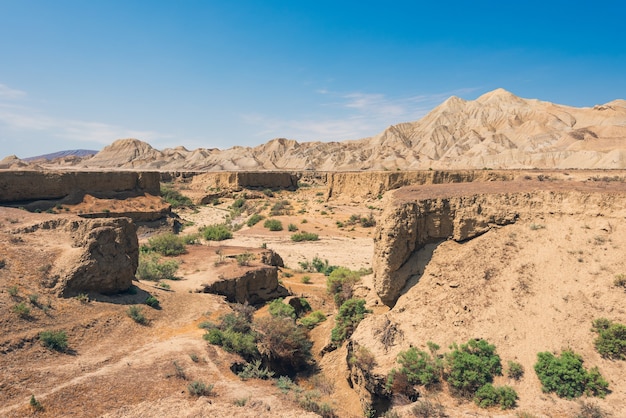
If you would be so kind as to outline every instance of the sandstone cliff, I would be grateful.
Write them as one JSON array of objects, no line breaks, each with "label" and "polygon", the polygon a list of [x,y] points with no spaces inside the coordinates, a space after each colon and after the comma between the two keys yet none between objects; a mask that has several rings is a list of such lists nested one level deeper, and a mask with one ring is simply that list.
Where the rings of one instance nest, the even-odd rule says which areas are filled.
[{"label": "sandstone cliff", "polygon": [[147,193],[156,196],[160,194],[159,172],[132,172],[128,171],[90,172],[68,171],[0,171],[0,203],[15,202],[26,202],[35,200],[60,199],[81,196],[86,193],[100,197],[112,197],[134,195]]},{"label": "sandstone cliff", "polygon": [[410,277],[417,273],[419,251],[427,244],[449,239],[460,242],[473,238],[486,232],[492,228],[516,222],[521,218],[528,220],[549,213],[565,213],[570,215],[596,212],[607,207],[620,208],[620,203],[626,206],[626,187],[622,183],[612,184],[568,183],[566,188],[562,182],[540,182],[527,180],[512,182],[472,183],[457,187],[446,185],[416,186],[400,189],[394,192],[378,223],[375,239],[373,266],[375,275],[375,288],[383,303],[393,306]]}]

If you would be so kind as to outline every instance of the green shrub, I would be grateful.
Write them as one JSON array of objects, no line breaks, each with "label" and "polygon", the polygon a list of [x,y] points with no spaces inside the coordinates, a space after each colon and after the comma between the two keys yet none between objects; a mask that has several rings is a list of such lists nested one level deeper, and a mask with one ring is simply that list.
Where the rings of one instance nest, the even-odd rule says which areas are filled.
[{"label": "green shrub", "polygon": [[321,310],[317,310],[312,312],[306,316],[300,319],[300,324],[309,329],[313,328],[321,322],[326,321],[326,316]]},{"label": "green shrub", "polygon": [[300,281],[304,284],[309,284],[311,281],[311,277],[307,275],[303,275],[305,276],[302,276]]},{"label": "green shrub", "polygon": [[271,209],[270,211],[270,215],[273,216],[278,216],[283,215],[287,213],[291,210],[291,205],[289,201],[285,200],[281,200],[281,201],[275,203]]},{"label": "green shrub", "polygon": [[68,348],[67,336],[65,332],[61,330],[57,331],[44,331],[39,334],[39,338],[43,346],[50,349],[63,352]]},{"label": "green shrub", "polygon": [[[444,406],[440,403],[434,403],[427,399],[420,399],[411,410],[412,415],[419,418],[447,418],[450,416],[446,414]],[[396,413],[393,417],[399,417]]]},{"label": "green shrub", "polygon": [[608,390],[608,383],[602,377],[596,367],[589,372],[583,367],[583,360],[581,356],[569,350],[561,352],[560,358],[555,356],[549,352],[541,352],[537,354],[537,362],[534,367],[538,377],[542,384],[542,390],[545,392],[554,392],[560,397],[570,399],[579,397],[584,393],[594,396],[604,397]]},{"label": "green shrub", "polygon": [[359,223],[360,221],[361,226],[365,228],[372,227],[376,225],[376,222],[374,218],[372,213],[370,213],[368,217],[364,217],[360,218]]},{"label": "green shrub", "polygon": [[273,191],[270,189],[265,189],[261,192],[268,197],[273,197],[274,195]]},{"label": "green shrub", "polygon": [[256,345],[255,336],[253,333],[246,333],[238,332],[232,329],[221,330],[216,328],[213,328],[208,330],[204,337],[209,343],[223,347],[226,351],[236,353],[245,358],[254,358],[258,353]]},{"label": "green shrub", "polygon": [[181,239],[184,245],[194,245],[199,243],[198,240],[200,236],[200,234],[189,234],[181,236]]},{"label": "green shrub", "polygon": [[622,274],[617,274],[615,277],[614,282],[614,286],[619,287],[626,289],[626,275]]},{"label": "green shrub", "polygon": [[158,299],[154,296],[151,295],[147,297],[145,301],[145,304],[153,308],[158,308],[160,304]]},{"label": "green shrub", "polygon": [[360,276],[358,272],[349,269],[344,267],[337,267],[328,275],[327,282],[327,292],[333,296],[336,305],[339,306],[352,297],[354,285],[360,280]]},{"label": "green shrub", "polygon": [[259,353],[266,359],[271,362],[273,369],[282,372],[288,372],[302,368],[307,366],[311,356],[311,351],[312,343],[309,339],[305,328],[296,325],[293,319],[284,317],[272,317],[259,318],[254,325],[257,335]]},{"label": "green shrub", "polygon": [[231,206],[231,207],[235,209],[239,209],[243,208],[246,202],[246,199],[244,198],[239,198],[235,200]]},{"label": "green shrub", "polygon": [[337,347],[341,345],[346,339],[350,337],[358,324],[364,317],[366,313],[372,312],[365,308],[365,300],[361,299],[347,299],[341,306],[338,313],[335,318],[335,326],[331,332],[331,342]]},{"label": "green shrub", "polygon": [[491,383],[487,383],[478,389],[474,397],[474,402],[479,406],[483,408],[499,405],[503,409],[510,409],[514,408],[518,397],[514,389],[508,386],[494,387]]},{"label": "green shrub", "polygon": [[24,319],[29,318],[30,314],[30,309],[24,302],[20,302],[13,306],[12,311],[19,316],[19,317]]},{"label": "green shrub", "polygon": [[34,411],[42,411],[45,409],[44,408],[40,402],[36,399],[34,395],[31,395],[31,397],[29,403],[31,407]]},{"label": "green shrub", "polygon": [[264,219],[264,216],[263,216],[259,214],[253,214],[247,221],[247,226],[250,227],[254,226],[255,225],[259,222]]},{"label": "green shrub", "polygon": [[171,233],[167,233],[153,237],[148,240],[149,245],[152,250],[157,252],[165,256],[172,256],[179,255],[185,253],[185,246],[183,241],[181,237],[175,234]]},{"label": "green shrub", "polygon": [[264,223],[264,227],[270,230],[271,231],[279,231],[283,230],[283,226],[281,221],[280,220],[272,219],[267,219]]},{"label": "green shrub", "polygon": [[161,261],[159,256],[155,254],[151,254],[139,253],[139,262],[136,274],[137,278],[142,280],[157,281],[168,279],[174,279],[177,271],[179,267],[179,263],[175,260],[169,260]]},{"label": "green shrub", "polygon": [[453,391],[462,396],[469,397],[473,396],[480,387],[493,381],[493,377],[502,373],[501,361],[495,350],[495,346],[482,339],[470,339],[466,344],[462,344],[459,348],[455,343],[450,347],[452,351],[446,356],[446,363],[448,370],[447,380]]},{"label": "green shrub", "polygon": [[37,306],[39,302],[38,303],[39,297],[39,295],[37,294],[30,294],[29,297],[29,302],[33,305]]},{"label": "green shrub", "polygon": [[242,371],[237,374],[242,380],[255,379],[267,380],[273,377],[274,373],[267,368],[262,366],[261,360],[257,359],[245,365]]},{"label": "green shrub", "polygon": [[251,263],[249,262],[255,259],[255,255],[252,253],[247,251],[241,254],[237,254],[235,257],[239,266],[247,266]]},{"label": "green shrub", "polygon": [[279,298],[272,301],[269,305],[268,309],[270,314],[275,317],[279,317],[296,318],[296,313],[294,307],[290,305],[283,303],[283,298]]},{"label": "green shrub", "polygon": [[399,371],[405,375],[410,384],[422,385],[428,387],[440,382],[440,378],[443,366],[442,362],[438,359],[433,357],[427,352],[412,347],[408,350],[398,354],[397,362],[402,365]]},{"label": "green shrub", "polygon": [[282,393],[286,394],[296,386],[294,382],[287,376],[281,376],[275,381],[276,386],[280,389]]},{"label": "green shrub", "polygon": [[524,369],[522,365],[520,363],[512,361],[509,361],[508,364],[507,376],[513,379],[518,380],[522,378],[524,374]]},{"label": "green shrub", "polygon": [[288,231],[290,232],[294,232],[298,230],[298,228],[295,224],[291,223],[288,226]]},{"label": "green shrub", "polygon": [[147,324],[147,319],[143,314],[142,308],[138,306],[134,305],[131,305],[127,311],[127,315],[137,323],[143,325]]},{"label": "green shrub", "polygon": [[213,391],[214,385],[207,385],[200,381],[193,381],[188,384],[187,388],[190,395],[199,397],[202,396],[207,396],[211,395],[212,391]]},{"label": "green shrub", "polygon": [[214,224],[202,228],[201,231],[205,240],[210,241],[220,241],[233,238],[232,233],[228,227],[224,224]]},{"label": "green shrub", "polygon": [[19,288],[16,286],[11,286],[8,288],[8,292],[10,296],[15,297],[19,294]]},{"label": "green shrub", "polygon": [[161,186],[160,193],[162,198],[167,202],[174,208],[183,207],[194,207],[193,203],[191,199],[183,195],[179,192],[169,187]]},{"label": "green shrub", "polygon": [[315,241],[319,240],[319,235],[314,233],[310,233],[305,231],[301,231],[303,232],[296,233],[291,236],[291,240],[295,242],[310,241]]},{"label": "green shrub", "polygon": [[605,318],[600,318],[594,321],[592,329],[599,334],[594,343],[595,347],[602,357],[617,360],[626,360],[626,325],[615,323]]}]

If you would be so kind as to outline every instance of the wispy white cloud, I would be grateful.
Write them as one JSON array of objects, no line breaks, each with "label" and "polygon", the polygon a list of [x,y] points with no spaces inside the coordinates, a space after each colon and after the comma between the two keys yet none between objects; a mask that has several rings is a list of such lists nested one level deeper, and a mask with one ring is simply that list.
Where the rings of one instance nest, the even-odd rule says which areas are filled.
[{"label": "wispy white cloud", "polygon": [[0,99],[7,99],[12,100],[19,99],[25,97],[26,97],[26,93],[23,91],[11,88],[3,84],[0,84]]},{"label": "wispy white cloud", "polygon": [[264,140],[276,137],[286,137],[303,141],[321,140],[325,141],[334,140],[356,139],[375,135],[387,127],[394,124],[418,120],[443,101],[453,95],[462,95],[477,90],[476,88],[468,88],[434,94],[394,98],[378,93],[365,93],[361,92],[339,93],[323,89],[315,91],[326,99],[320,106],[323,110],[322,115],[300,119],[283,119],[260,114],[249,114],[243,116],[243,122],[258,128],[256,136]]},{"label": "wispy white cloud", "polygon": [[85,121],[51,116],[34,107],[22,103],[27,94],[22,91],[11,88],[0,83],[0,133],[7,137],[37,135],[41,142],[56,139],[60,145],[64,141],[75,141],[93,144],[109,144],[118,138],[138,138],[148,140],[164,137],[156,132],[130,129],[122,126],[93,121]]}]

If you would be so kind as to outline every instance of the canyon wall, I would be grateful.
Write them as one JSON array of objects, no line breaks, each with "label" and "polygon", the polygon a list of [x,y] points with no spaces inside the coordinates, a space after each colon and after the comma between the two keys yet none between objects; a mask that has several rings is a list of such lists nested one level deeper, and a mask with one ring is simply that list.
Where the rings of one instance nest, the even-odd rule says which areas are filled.
[{"label": "canyon wall", "polygon": [[83,193],[87,193],[100,197],[115,197],[119,195],[137,195],[146,193],[157,196],[160,194],[160,176],[158,172],[113,171],[0,171],[0,203],[23,202],[52,199],[62,199]]},{"label": "canyon wall", "polygon": [[416,187],[410,187],[397,190],[383,212],[377,226],[373,264],[376,292],[385,304],[393,306],[411,276],[416,275],[418,251],[427,244],[449,239],[459,242],[469,240],[486,232],[490,229],[515,222],[520,219],[532,220],[541,218],[546,214],[600,214],[604,211],[615,211],[626,207],[626,188],[623,183],[597,185],[568,182],[529,182],[516,182],[471,183],[455,189],[445,185]]}]

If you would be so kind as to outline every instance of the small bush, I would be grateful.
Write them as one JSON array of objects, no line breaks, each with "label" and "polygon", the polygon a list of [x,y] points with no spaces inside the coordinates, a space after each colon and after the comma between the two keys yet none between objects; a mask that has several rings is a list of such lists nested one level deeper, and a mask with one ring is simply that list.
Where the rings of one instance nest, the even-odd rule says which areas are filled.
[{"label": "small bush", "polygon": [[187,234],[189,235],[185,235],[181,236],[181,239],[184,245],[194,245],[199,243],[198,238],[199,240],[200,234]]},{"label": "small bush", "polygon": [[143,325],[147,324],[147,320],[145,316],[143,315],[142,308],[138,306],[134,305],[133,305],[129,307],[127,311],[127,315],[137,323]]},{"label": "small bush", "polygon": [[405,375],[409,383],[421,385],[428,387],[433,385],[439,383],[442,372],[443,366],[442,362],[438,359],[433,357],[427,352],[411,347],[409,350],[399,353],[397,360],[402,366],[399,371]]},{"label": "small bush", "polygon": [[319,235],[314,233],[310,233],[305,231],[301,231],[303,232],[293,234],[290,239],[295,242],[310,241],[315,241],[319,240]]},{"label": "small bush", "polygon": [[30,294],[29,296],[29,300],[31,304],[36,306],[38,305],[39,295],[37,294]]},{"label": "small bush", "polygon": [[90,299],[88,294],[84,293],[79,293],[75,298],[75,299],[84,304],[89,303]]},{"label": "small bush", "polygon": [[264,227],[270,230],[271,231],[281,231],[283,230],[283,226],[281,221],[280,220],[272,219],[267,219],[264,223]]},{"label": "small bush", "polygon": [[183,195],[179,192],[168,187],[161,186],[160,194],[162,198],[174,208],[183,207],[194,207],[193,203],[190,198]]},{"label": "small bush", "polygon": [[611,416],[611,415],[603,410],[599,405],[588,402],[582,402],[578,413],[575,418],[607,418]]},{"label": "small bush", "polygon": [[204,335],[204,339],[214,345],[218,345],[225,349],[226,351],[236,353],[245,358],[254,358],[258,353],[254,334],[249,332],[245,333],[236,331],[232,329],[221,330],[217,328],[212,328]]},{"label": "small bush", "polygon": [[264,219],[264,216],[263,216],[259,214],[253,214],[247,221],[246,223],[248,227],[251,227],[255,225],[259,222]]},{"label": "small bush", "polygon": [[44,408],[40,402],[36,399],[34,395],[31,395],[31,397],[29,403],[31,407],[34,411],[42,411],[45,409]]},{"label": "small bush", "polygon": [[331,342],[337,347],[341,345],[345,340],[351,336],[356,327],[366,314],[372,312],[365,308],[365,300],[361,299],[347,299],[341,306],[338,313],[335,318],[336,325],[331,332]]},{"label": "small bush", "polygon": [[312,343],[309,339],[305,328],[296,325],[293,319],[284,317],[272,317],[259,318],[255,323],[255,331],[257,332],[258,346],[258,350],[262,357],[271,361],[272,369],[278,372],[290,372],[307,366],[311,356],[311,351]]},{"label": "small bush", "polygon": [[362,227],[366,228],[375,226],[376,224],[376,222],[372,213],[370,213],[368,217],[363,217],[360,219],[360,223]]},{"label": "small bush", "polygon": [[265,189],[261,192],[268,197],[274,197],[274,194],[272,190],[270,189]]},{"label": "small bush", "polygon": [[179,263],[175,260],[168,260],[162,261],[158,255],[154,254],[150,254],[140,253],[139,258],[139,262],[136,274],[137,278],[142,280],[157,281],[168,279],[174,279],[177,271],[179,267]]},{"label": "small bush", "polygon": [[16,314],[21,318],[25,319],[30,317],[30,309],[25,303],[21,302],[13,306],[12,311]]},{"label": "small bush", "polygon": [[560,397],[568,399],[579,397],[584,393],[594,396],[604,397],[608,390],[608,383],[603,379],[596,367],[591,372],[587,372],[583,366],[583,361],[581,356],[569,350],[565,350],[558,358],[549,352],[541,352],[537,354],[537,362],[534,367],[537,375],[542,384],[542,390],[545,392],[554,392]]},{"label": "small bush", "polygon": [[19,292],[19,288],[16,286],[12,286],[8,288],[8,292],[10,296],[14,297],[18,296]]},{"label": "small bush", "polygon": [[411,409],[411,413],[416,417],[423,418],[446,418],[449,416],[445,413],[445,409],[443,405],[439,403],[434,403],[427,399],[422,399]]},{"label": "small bush", "polygon": [[595,347],[602,357],[617,360],[626,360],[626,325],[615,323],[605,318],[600,318],[594,321],[592,329],[599,334],[594,343]]},{"label": "small bush", "polygon": [[311,277],[307,275],[305,275],[301,277],[300,281],[304,284],[309,284],[311,281]]},{"label": "small bush", "polygon": [[160,288],[167,290],[171,289],[171,287],[168,283],[161,281],[157,283],[157,286]]},{"label": "small bush", "polygon": [[288,231],[290,232],[294,232],[298,230],[298,228],[295,224],[291,223],[288,226]]},{"label": "small bush", "polygon": [[238,375],[242,380],[252,379],[256,379],[267,380],[273,377],[274,373],[267,368],[262,366],[261,360],[255,360],[254,362],[248,363]]},{"label": "small bush", "polygon": [[313,328],[321,322],[326,321],[326,316],[321,310],[317,310],[312,312],[306,316],[300,319],[300,324],[309,329]]},{"label": "small bush", "polygon": [[67,349],[68,345],[66,332],[60,330],[58,331],[44,331],[39,334],[39,338],[43,346],[50,349],[58,351],[63,352]]},{"label": "small bush", "polygon": [[255,259],[255,255],[252,253],[247,251],[241,254],[237,254],[236,257],[235,257],[239,266],[249,266],[250,262],[251,261]]},{"label": "small bush", "polygon": [[294,383],[289,377],[285,376],[280,376],[276,381],[275,383],[277,387],[281,390],[281,392],[286,394],[296,386]]},{"label": "small bush", "polygon": [[480,339],[471,339],[466,344],[462,344],[459,348],[455,343],[451,347],[452,351],[447,355],[446,360],[447,366],[449,370],[447,379],[450,386],[456,393],[462,396],[469,397],[473,396],[480,387],[492,382],[495,375],[500,375],[502,370],[500,357],[496,353],[494,345],[490,345],[486,340]]},{"label": "small bush", "polygon": [[359,346],[357,350],[354,351],[352,356],[349,359],[349,363],[357,367],[361,370],[365,372],[371,372],[377,364],[376,358],[372,352],[367,348],[363,346]]},{"label": "small bush", "polygon": [[185,253],[185,246],[183,241],[181,237],[175,234],[171,233],[167,233],[153,237],[148,240],[149,245],[152,250],[157,252],[165,256],[172,256],[179,255]]},{"label": "small bush", "polygon": [[207,396],[211,395],[212,391],[213,391],[214,385],[208,385],[200,381],[193,381],[188,384],[187,388],[190,395],[199,397],[202,396]]},{"label": "small bush", "polygon": [[357,272],[344,267],[337,267],[328,275],[327,282],[327,292],[333,296],[336,305],[339,306],[352,297],[354,285],[360,280],[360,274]]},{"label": "small bush", "polygon": [[279,317],[296,318],[296,313],[294,307],[290,305],[283,303],[283,298],[279,298],[272,301],[269,305],[268,309],[270,314],[275,317]]},{"label": "small bush", "polygon": [[233,238],[233,236],[231,231],[226,225],[222,224],[216,224],[210,225],[205,227],[201,229],[201,233],[202,233],[205,240],[210,241],[220,241]]},{"label": "small bush", "polygon": [[246,202],[246,199],[244,198],[239,198],[235,200],[231,206],[234,209],[239,209],[243,208]]},{"label": "small bush", "polygon": [[513,388],[507,386],[495,387],[490,383],[487,383],[476,391],[474,398],[474,402],[480,407],[485,408],[498,405],[503,409],[513,409],[518,398],[517,394]]},{"label": "small bush", "polygon": [[151,295],[147,297],[145,301],[145,304],[155,309],[159,307],[160,303],[158,299],[154,296]]},{"label": "small bush", "polygon": [[523,366],[519,363],[513,361],[509,361],[508,364],[507,376],[515,380],[518,380],[522,378],[524,374],[524,370]]},{"label": "small bush", "polygon": [[278,216],[283,215],[287,213],[291,210],[291,206],[290,202],[286,200],[282,200],[274,204],[270,211],[270,215],[273,216]]}]

